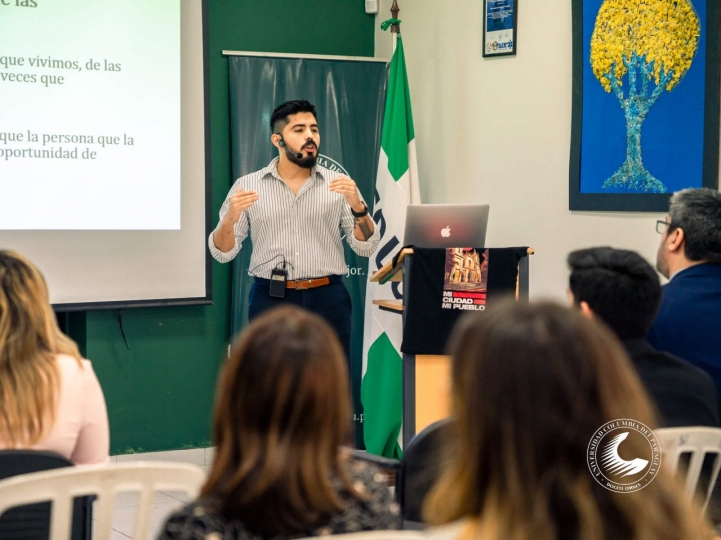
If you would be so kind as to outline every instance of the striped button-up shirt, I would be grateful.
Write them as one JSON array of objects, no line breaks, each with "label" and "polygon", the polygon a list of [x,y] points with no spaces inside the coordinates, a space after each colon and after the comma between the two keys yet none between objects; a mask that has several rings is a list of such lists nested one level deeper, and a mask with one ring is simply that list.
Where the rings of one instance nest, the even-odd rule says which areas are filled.
[{"label": "striped button-up shirt", "polygon": [[221,222],[228,210],[231,196],[239,189],[256,191],[259,196],[258,200],[242,213],[234,228],[235,245],[229,252],[222,252],[216,247],[211,233],[208,242],[211,254],[217,260],[224,263],[232,260],[240,251],[243,240],[250,236],[253,246],[248,274],[269,279],[273,269],[285,263],[291,280],[336,275],[345,275],[348,271],[342,243],[343,234],[354,252],[362,256],[369,257],[377,247],[380,237],[379,228],[375,227],[372,236],[366,241],[358,240],[354,235],[355,220],[347,203],[342,195],[329,190],[329,182],[342,175],[316,164],[308,179],[295,194],[280,178],[277,169],[279,159],[275,158],[267,167],[238,179],[231,188],[220,210]]}]

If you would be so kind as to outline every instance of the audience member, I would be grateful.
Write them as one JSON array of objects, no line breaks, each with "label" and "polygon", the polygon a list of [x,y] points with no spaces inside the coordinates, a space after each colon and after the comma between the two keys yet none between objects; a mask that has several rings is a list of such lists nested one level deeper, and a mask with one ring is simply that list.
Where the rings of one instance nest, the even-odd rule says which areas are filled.
[{"label": "audience member", "polygon": [[[578,313],[549,303],[532,304],[501,301],[487,313],[469,315],[460,321],[452,337],[453,406],[458,418],[458,456],[426,499],[426,513],[432,524],[448,524],[430,531],[429,540],[457,538],[563,540],[707,539],[712,537],[699,509],[690,502],[670,473],[662,466],[653,480],[640,491],[617,493],[600,484],[591,472],[588,459],[590,443],[599,430],[610,421],[628,418],[654,428],[654,413],[640,382],[617,339],[603,326],[588,320]],[[650,445],[644,437],[626,437],[619,450],[629,460],[649,452]]]},{"label": "audience member", "polygon": [[657,223],[657,230],[662,236],[657,257],[657,270],[670,280],[663,288],[663,294],[658,315],[648,335],[648,340],[652,346],[687,360],[710,374],[716,385],[717,391],[721,391],[721,193],[711,189],[687,189],[674,194],[671,199],[669,213],[664,220]]},{"label": "audience member", "polygon": [[89,361],[82,358],[75,343],[59,331],[54,313],[50,305],[47,287],[43,277],[30,261],[15,252],[0,249],[0,449],[32,449],[53,451],[66,457],[77,464],[103,463],[108,461],[109,443],[109,431],[106,407],[102,390]]},{"label": "audience member", "polygon": [[666,427],[689,426],[708,426],[719,427],[718,403],[715,385],[708,374],[686,361],[652,348],[645,337],[657,313],[661,298],[661,287],[657,273],[645,259],[635,252],[604,247],[574,251],[567,257],[571,271],[569,279],[570,291],[574,302],[586,316],[599,318],[611,329],[622,342],[641,380],[660,413],[662,425]]},{"label": "audience member", "polygon": [[289,305],[273,309],[259,316],[247,327],[234,344],[220,379],[214,416],[213,432],[217,450],[211,472],[198,500],[170,517],[159,538],[190,540],[213,538],[253,539],[258,538],[289,538],[396,528],[399,523],[399,508],[392,500],[383,472],[368,463],[353,460],[342,445],[350,442],[352,423],[347,368],[339,341],[330,326],[317,316]]}]

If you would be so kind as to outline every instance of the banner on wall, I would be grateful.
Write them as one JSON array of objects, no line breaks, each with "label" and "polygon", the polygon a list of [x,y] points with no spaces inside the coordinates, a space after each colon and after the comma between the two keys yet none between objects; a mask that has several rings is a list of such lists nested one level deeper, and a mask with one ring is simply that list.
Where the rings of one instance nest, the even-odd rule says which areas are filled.
[{"label": "banner on wall", "polygon": [[[355,181],[368,205],[372,206],[380,144],[388,65],[386,61],[315,57],[283,57],[237,54],[229,57],[230,99],[232,142],[232,178],[227,187],[237,178],[265,167],[278,153],[271,143],[270,116],[276,106],[288,100],[306,99],[316,106],[320,133],[319,164],[332,170],[338,170]],[[344,281],[352,299],[353,309],[351,355],[350,363],[357,445],[362,447],[362,425],[363,419],[360,395],[365,295],[368,259],[357,256],[345,243],[345,258],[348,269]],[[231,331],[235,334],[247,324],[248,295],[252,280],[247,276],[252,245],[247,238],[233,264]]]}]

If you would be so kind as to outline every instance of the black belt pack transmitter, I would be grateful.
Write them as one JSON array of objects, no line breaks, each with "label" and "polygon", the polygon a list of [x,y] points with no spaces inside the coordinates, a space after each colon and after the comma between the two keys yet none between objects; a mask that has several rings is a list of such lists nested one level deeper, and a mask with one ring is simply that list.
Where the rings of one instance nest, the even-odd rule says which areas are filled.
[{"label": "black belt pack transmitter", "polygon": [[269,296],[275,298],[285,298],[288,273],[285,269],[277,268],[272,270],[271,274],[269,290]]}]

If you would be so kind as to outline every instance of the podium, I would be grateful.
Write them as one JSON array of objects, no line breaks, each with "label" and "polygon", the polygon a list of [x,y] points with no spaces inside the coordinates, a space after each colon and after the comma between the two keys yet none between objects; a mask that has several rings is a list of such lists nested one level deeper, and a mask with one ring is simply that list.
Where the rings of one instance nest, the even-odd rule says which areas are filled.
[{"label": "podium", "polygon": [[[402,435],[403,447],[406,447],[414,435],[433,422],[448,417],[451,412],[451,358],[444,355],[402,353],[402,400],[403,416]],[[411,283],[414,270],[414,248],[405,247],[389,262],[371,276],[370,281],[382,284],[393,282]],[[414,295],[425,295],[428,291],[407,289],[403,287],[402,299],[376,299],[372,302],[384,311],[395,313],[400,317],[405,328],[408,314],[406,307]],[[515,294],[517,299],[527,300],[529,295],[529,256],[535,252],[529,247],[525,255],[519,259],[516,277],[516,289]]]}]

